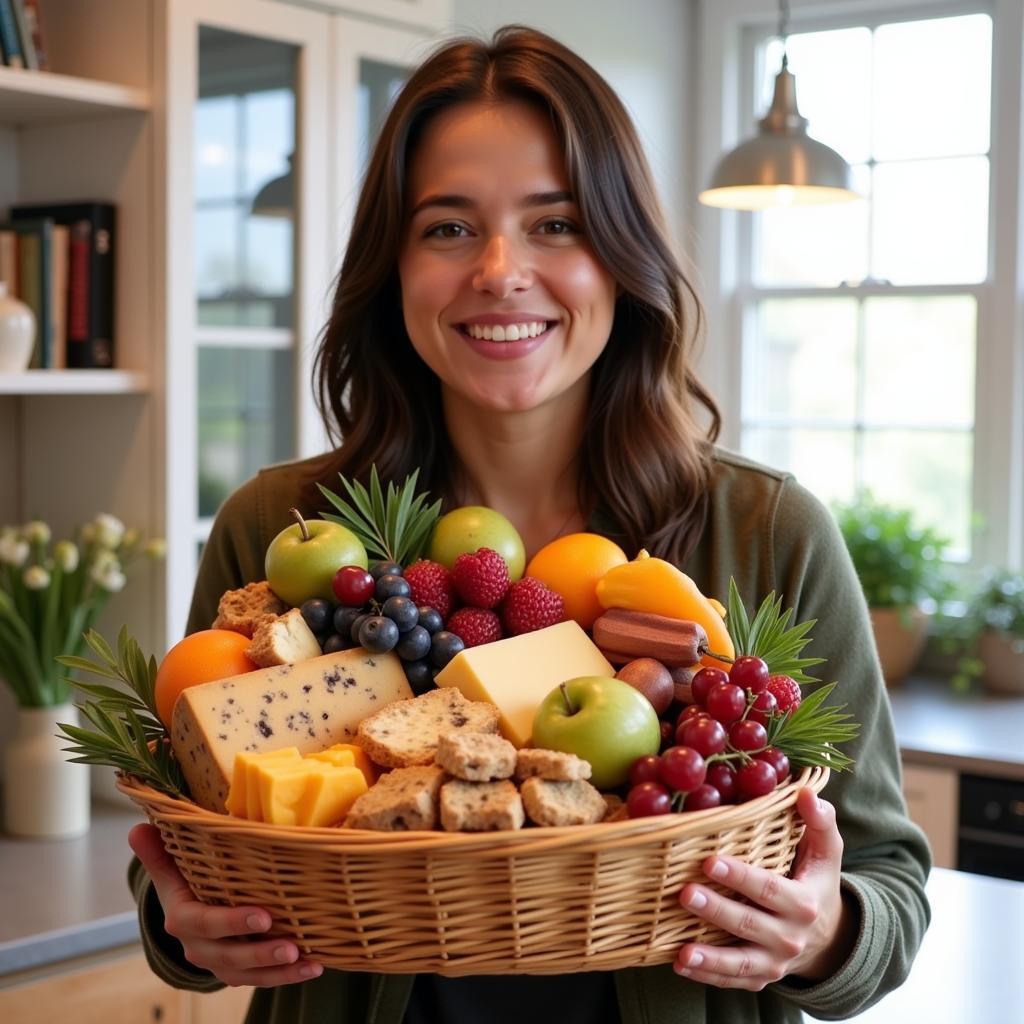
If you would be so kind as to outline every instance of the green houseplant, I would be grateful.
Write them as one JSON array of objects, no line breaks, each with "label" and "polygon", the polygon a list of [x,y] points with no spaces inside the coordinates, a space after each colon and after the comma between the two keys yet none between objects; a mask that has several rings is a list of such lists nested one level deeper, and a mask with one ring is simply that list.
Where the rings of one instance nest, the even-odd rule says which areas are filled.
[{"label": "green houseplant", "polygon": [[925,642],[931,613],[951,592],[951,582],[943,557],[949,542],[935,530],[918,524],[911,509],[885,504],[865,490],[853,502],[835,505],[834,514],[858,575],[870,610],[876,643],[886,681],[893,685],[905,677],[920,657]]}]

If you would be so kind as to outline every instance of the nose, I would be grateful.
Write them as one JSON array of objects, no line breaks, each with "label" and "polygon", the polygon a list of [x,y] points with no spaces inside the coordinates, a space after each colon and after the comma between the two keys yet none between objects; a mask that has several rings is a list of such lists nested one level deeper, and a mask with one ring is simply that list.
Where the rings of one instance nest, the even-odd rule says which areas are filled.
[{"label": "nose", "polygon": [[489,239],[482,254],[480,265],[473,279],[474,289],[483,292],[488,292],[499,298],[504,298],[516,291],[529,287],[532,281],[532,275],[525,257],[504,235],[495,235]]}]

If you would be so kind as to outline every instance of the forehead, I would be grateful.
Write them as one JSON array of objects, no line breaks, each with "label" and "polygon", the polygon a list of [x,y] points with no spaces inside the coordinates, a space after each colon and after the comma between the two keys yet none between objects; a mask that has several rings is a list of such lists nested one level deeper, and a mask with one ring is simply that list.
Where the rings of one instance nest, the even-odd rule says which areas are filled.
[{"label": "forehead", "polygon": [[489,186],[506,186],[518,181],[526,192],[568,187],[563,151],[553,126],[543,112],[525,102],[506,101],[498,103],[479,102],[459,104],[435,116],[426,126],[410,163],[407,184],[409,198],[414,203],[426,193],[436,191],[466,193],[479,191]]}]

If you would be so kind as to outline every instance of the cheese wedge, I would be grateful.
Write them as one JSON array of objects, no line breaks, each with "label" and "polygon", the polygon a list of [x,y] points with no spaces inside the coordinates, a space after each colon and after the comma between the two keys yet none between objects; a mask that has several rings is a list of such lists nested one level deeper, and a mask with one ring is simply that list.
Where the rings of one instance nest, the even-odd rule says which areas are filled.
[{"label": "cheese wedge", "polygon": [[392,701],[412,698],[412,692],[396,654],[374,655],[359,647],[294,663],[255,671],[184,689],[175,704],[172,717],[171,742],[194,801],[206,809],[224,813],[236,754],[265,752],[289,745],[306,754],[354,739],[360,720]]},{"label": "cheese wedge", "polygon": [[573,619],[543,629],[467,649],[457,654],[435,678],[437,686],[455,686],[470,700],[491,702],[500,709],[499,727],[504,737],[520,749],[530,742],[536,708],[552,689],[567,679],[588,675],[614,676],[614,669],[582,628]]},{"label": "cheese wedge", "polygon": [[320,760],[336,766],[356,766],[363,774],[369,787],[377,781],[378,772],[376,767],[362,748],[354,744],[337,744],[327,749],[306,755],[307,760]]}]

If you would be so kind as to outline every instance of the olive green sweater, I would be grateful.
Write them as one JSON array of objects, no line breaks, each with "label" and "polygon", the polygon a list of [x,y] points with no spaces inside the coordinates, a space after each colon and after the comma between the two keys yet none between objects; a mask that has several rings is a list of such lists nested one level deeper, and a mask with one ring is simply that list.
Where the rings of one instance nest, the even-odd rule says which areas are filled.
[{"label": "olive green sweater", "polygon": [[[730,575],[736,578],[744,604],[752,609],[773,589],[794,609],[794,621],[817,619],[809,652],[828,660],[818,670],[825,681],[839,680],[837,692],[862,726],[859,740],[845,748],[857,761],[854,772],[834,773],[823,795],[836,806],[844,845],[842,885],[859,906],[859,936],[848,960],[835,976],[812,986],[789,978],[758,993],[707,987],[676,976],[669,965],[619,970],[614,978],[623,1024],[701,1024],[705,1022],[799,1022],[802,1010],[824,1019],[845,1019],[871,1004],[904,981],[928,923],[929,910],[923,888],[931,860],[924,836],[906,817],[893,726],[862,593],[840,536],[828,511],[791,478],[720,450],[712,473],[708,519],[702,540],[684,568],[706,594],[726,596]],[[228,499],[218,515],[203,554],[189,622],[189,632],[210,626],[222,591],[264,578],[264,554],[272,536],[289,523],[288,509],[297,502],[299,482],[311,463],[296,463],[267,468]],[[327,970],[317,979],[292,986],[256,990],[248,1022],[279,1024],[400,1024],[414,979],[408,975],[380,975]],[[171,985],[206,992],[220,987],[218,980],[185,962],[179,945],[164,932],[160,908],[146,874],[135,860],[128,875],[138,901],[144,947],[153,970]],[[515,978],[509,978],[509,998],[515,1000]]]}]

